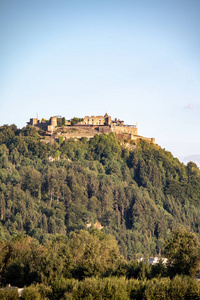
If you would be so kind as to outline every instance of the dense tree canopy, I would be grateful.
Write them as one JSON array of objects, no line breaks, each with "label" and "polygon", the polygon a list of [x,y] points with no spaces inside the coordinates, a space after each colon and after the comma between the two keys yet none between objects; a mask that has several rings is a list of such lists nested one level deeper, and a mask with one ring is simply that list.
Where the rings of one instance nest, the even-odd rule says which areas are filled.
[{"label": "dense tree canopy", "polygon": [[[86,139],[62,141],[64,139],[46,141],[44,132],[31,126],[26,126],[20,130],[14,125],[3,125],[0,129],[0,286],[9,284],[21,287],[27,286],[22,293],[22,299],[178,299],[200,299],[199,283],[191,278],[182,277],[182,275],[194,275],[199,272],[200,202],[200,171],[195,163],[182,164],[168,152],[157,146],[141,140],[136,142],[117,137],[113,134],[96,135],[90,140]],[[168,258],[167,268],[161,263],[151,266],[144,262],[137,262],[137,258],[165,254]],[[0,289],[0,299],[18,299],[17,290],[8,289]]]},{"label": "dense tree canopy", "polygon": [[183,226],[199,235],[200,213],[200,172],[197,166],[191,162],[186,166],[181,163],[168,152],[153,144],[148,143],[142,140],[135,142],[118,138],[113,134],[96,135],[91,139],[81,138],[80,140],[54,141],[47,143],[41,130],[37,131],[35,127],[27,126],[20,130],[14,125],[5,125],[0,128],[0,238],[7,242],[14,235],[24,233],[37,239],[42,243],[50,239],[57,234],[68,236],[71,231],[92,228],[98,221],[103,227],[102,231],[114,235],[119,244],[121,254],[127,259],[150,255],[155,255],[163,252],[163,241],[171,231]]}]

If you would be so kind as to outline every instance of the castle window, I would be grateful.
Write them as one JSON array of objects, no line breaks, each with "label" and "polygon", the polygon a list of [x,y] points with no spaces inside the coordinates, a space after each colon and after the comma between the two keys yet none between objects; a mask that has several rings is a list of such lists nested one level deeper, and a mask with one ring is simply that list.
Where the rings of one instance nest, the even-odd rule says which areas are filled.
[{"label": "castle window", "polygon": [[89,123],[89,118],[88,121]]},{"label": "castle window", "polygon": [[94,121],[93,117],[92,120],[93,121]]}]

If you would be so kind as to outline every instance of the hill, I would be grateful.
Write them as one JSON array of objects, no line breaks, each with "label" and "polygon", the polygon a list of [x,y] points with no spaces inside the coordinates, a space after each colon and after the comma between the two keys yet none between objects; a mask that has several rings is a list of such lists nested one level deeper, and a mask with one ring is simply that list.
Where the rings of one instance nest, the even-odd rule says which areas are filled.
[{"label": "hill", "polygon": [[95,135],[92,139],[82,138],[78,140],[71,139],[67,141],[53,141],[47,143],[42,139],[41,132],[32,126],[27,126],[20,130],[14,125],[5,125],[0,128],[0,239],[8,240],[14,235],[24,233],[38,239],[41,243],[56,235],[66,236],[72,231],[83,229],[88,230],[98,225],[104,233],[109,233],[115,236],[119,243],[121,252],[127,260],[143,256],[155,255],[163,251],[163,241],[171,231],[181,226],[196,233],[199,238],[200,214],[200,171],[194,163],[190,162],[186,166],[168,152],[156,145],[142,140],[132,141],[119,138],[112,133],[99,135]]}]

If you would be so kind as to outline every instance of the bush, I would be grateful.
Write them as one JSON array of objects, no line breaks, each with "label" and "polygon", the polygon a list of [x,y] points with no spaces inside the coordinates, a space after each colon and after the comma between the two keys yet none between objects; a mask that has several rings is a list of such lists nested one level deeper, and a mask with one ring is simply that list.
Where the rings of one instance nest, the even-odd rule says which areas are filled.
[{"label": "bush", "polygon": [[127,277],[128,279],[132,278],[144,280],[145,279],[149,279],[151,276],[151,266],[148,264],[144,262],[140,262],[132,261],[127,268]]},{"label": "bush", "polygon": [[[169,278],[165,278],[159,279],[156,278],[146,282],[145,291],[144,293],[145,299],[150,300],[159,300],[164,299],[166,300],[171,299],[169,295],[170,280]],[[177,298],[171,298],[174,299],[179,299]]]},{"label": "bush", "polygon": [[37,287],[33,285],[30,286],[23,289],[25,290],[23,290],[21,298],[25,300],[39,300],[43,299],[43,300],[46,298],[42,298],[38,290],[38,287]]},{"label": "bush", "polygon": [[130,299],[129,294],[127,288],[128,282],[129,281],[124,278],[119,278],[114,277],[110,278],[101,279],[91,278],[87,278],[83,281],[78,282],[78,285],[72,290],[66,293],[65,294],[65,299],[119,299],[125,299],[123,300]]},{"label": "bush", "polygon": [[10,288],[12,287],[8,287],[5,289],[1,289],[0,292],[0,299],[3,300],[15,300],[19,299],[19,297],[17,287],[16,289]]}]

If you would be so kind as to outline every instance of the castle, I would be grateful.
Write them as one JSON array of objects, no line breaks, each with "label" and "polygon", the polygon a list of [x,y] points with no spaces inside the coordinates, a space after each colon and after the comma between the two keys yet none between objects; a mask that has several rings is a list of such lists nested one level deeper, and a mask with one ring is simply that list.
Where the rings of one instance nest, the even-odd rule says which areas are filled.
[{"label": "castle", "polygon": [[46,131],[46,135],[54,135],[55,139],[62,134],[64,139],[85,137],[92,138],[96,134],[108,133],[112,132],[119,135],[126,135],[127,138],[134,140],[141,138],[153,143],[155,143],[155,138],[146,138],[138,135],[138,130],[137,125],[125,125],[123,120],[115,118],[113,121],[107,113],[103,116],[86,116],[82,119],[74,118],[68,121],[66,121],[64,117],[58,116],[50,117],[49,121],[44,119],[40,120],[37,118],[31,118],[27,124],[30,125],[35,126]]}]

